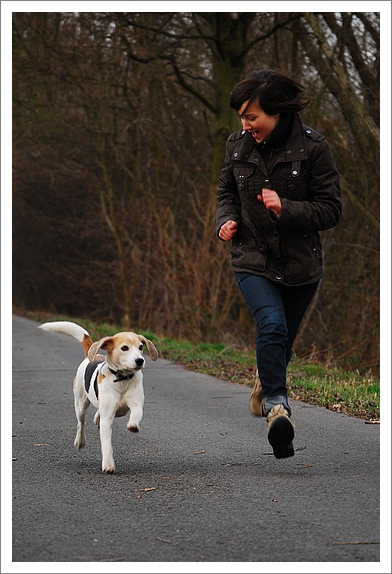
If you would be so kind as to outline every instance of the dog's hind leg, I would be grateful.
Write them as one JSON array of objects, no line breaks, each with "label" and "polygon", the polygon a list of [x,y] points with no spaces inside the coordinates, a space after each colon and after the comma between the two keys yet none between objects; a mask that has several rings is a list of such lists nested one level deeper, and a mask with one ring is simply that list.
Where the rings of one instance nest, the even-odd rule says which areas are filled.
[{"label": "dog's hind leg", "polygon": [[100,414],[99,409],[95,414],[94,419],[94,423],[97,428],[100,429]]},{"label": "dog's hind leg", "polygon": [[74,389],[74,399],[75,413],[78,421],[77,426],[77,432],[76,437],[74,443],[74,445],[78,450],[83,449],[86,443],[85,428],[85,417],[87,409],[89,406],[90,402],[84,393],[84,391],[80,392],[76,389]]}]

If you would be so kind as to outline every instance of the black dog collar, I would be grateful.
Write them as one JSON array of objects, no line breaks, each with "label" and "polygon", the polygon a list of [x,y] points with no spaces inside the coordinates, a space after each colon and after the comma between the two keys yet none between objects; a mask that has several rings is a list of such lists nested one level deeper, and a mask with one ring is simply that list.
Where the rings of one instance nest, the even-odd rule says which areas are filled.
[{"label": "black dog collar", "polygon": [[111,373],[115,375],[116,377],[113,382],[120,382],[128,379],[132,379],[134,375],[134,373],[132,373],[128,375],[124,375],[119,372],[120,371],[115,371],[109,367],[108,367]]}]

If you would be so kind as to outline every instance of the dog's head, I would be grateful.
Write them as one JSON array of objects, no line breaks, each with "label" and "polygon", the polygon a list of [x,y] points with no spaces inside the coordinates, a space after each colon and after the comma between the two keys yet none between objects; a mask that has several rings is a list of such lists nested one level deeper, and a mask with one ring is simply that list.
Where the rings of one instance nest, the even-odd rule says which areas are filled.
[{"label": "dog's head", "polygon": [[144,336],[136,334],[132,332],[122,332],[115,335],[103,338],[92,344],[88,352],[88,358],[92,363],[100,349],[107,351],[107,356],[108,364],[117,370],[136,371],[144,368],[145,362],[142,352],[145,345],[150,356],[154,362],[158,357],[158,351],[152,342]]}]

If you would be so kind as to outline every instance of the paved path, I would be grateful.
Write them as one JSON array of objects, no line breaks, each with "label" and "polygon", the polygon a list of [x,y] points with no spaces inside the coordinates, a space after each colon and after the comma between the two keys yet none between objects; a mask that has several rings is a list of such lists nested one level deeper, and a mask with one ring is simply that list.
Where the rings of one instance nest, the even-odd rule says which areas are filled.
[{"label": "paved path", "polygon": [[[95,408],[88,410],[86,450],[78,452],[72,447],[77,425],[73,408],[72,382],[75,370],[83,355],[80,345],[71,337],[37,330],[38,324],[24,318],[13,317],[13,401],[12,448],[13,488],[12,492],[13,526],[12,546],[16,572],[23,572],[24,562],[78,562],[75,572],[82,572],[84,562],[107,562],[126,563],[191,562],[200,563],[200,571],[212,572],[215,563],[241,562],[246,563],[279,562],[282,569],[258,566],[256,571],[293,572],[293,563],[301,562],[300,571],[316,572],[314,562],[355,563],[351,572],[391,572],[380,569],[379,488],[379,426],[297,401],[291,403],[296,431],[294,458],[276,460],[266,439],[266,420],[252,417],[248,409],[249,388],[189,371],[162,358],[153,363],[148,356],[144,376],[146,400],[140,434],[135,435],[126,431],[126,418],[115,419],[113,438],[117,474],[110,476],[101,474],[99,434],[92,421]],[[148,572],[159,571],[159,564],[152,564]],[[125,571],[142,571],[129,564]],[[333,564],[331,571],[346,571]],[[92,565],[89,572],[101,571]],[[360,563],[369,563],[362,571]]]}]

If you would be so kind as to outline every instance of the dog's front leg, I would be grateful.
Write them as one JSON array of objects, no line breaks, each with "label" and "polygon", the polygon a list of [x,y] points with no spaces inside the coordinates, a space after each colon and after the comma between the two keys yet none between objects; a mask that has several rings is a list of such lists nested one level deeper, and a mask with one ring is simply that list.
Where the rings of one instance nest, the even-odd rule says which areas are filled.
[{"label": "dog's front leg", "polygon": [[130,397],[127,401],[127,405],[130,410],[130,415],[129,420],[127,424],[127,429],[132,432],[139,432],[140,428],[139,424],[142,419],[143,415],[144,394],[139,392],[137,397],[133,396],[132,399]]},{"label": "dog's front leg", "polygon": [[112,427],[115,415],[115,413],[105,413],[101,411],[100,414],[100,437],[101,441],[102,461],[102,472],[108,474],[113,474],[115,470],[115,466],[114,462],[112,444]]}]

